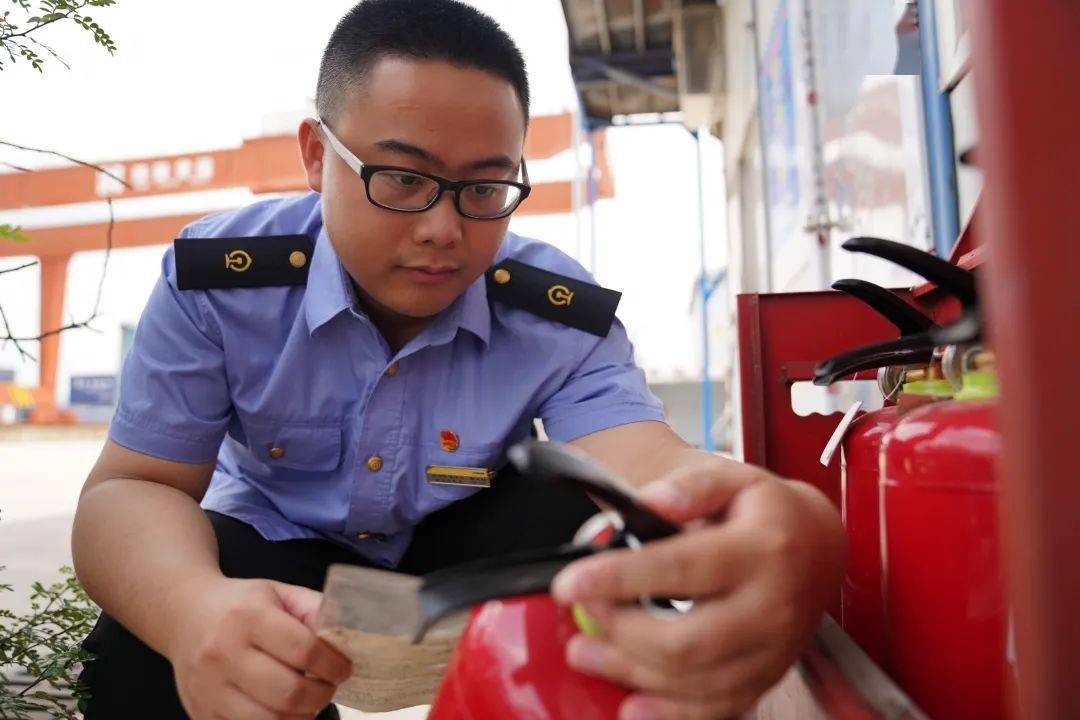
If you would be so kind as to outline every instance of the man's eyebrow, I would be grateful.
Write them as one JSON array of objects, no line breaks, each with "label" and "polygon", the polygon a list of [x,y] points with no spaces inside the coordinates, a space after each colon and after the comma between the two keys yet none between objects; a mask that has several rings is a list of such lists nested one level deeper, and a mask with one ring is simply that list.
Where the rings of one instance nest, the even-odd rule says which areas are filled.
[{"label": "man's eyebrow", "polygon": [[506,155],[496,155],[467,164],[466,169],[469,171],[476,171],[484,169],[489,169],[516,170],[518,163],[514,161]]},{"label": "man's eyebrow", "polygon": [[438,157],[423,148],[395,139],[385,139],[376,142],[375,145],[379,148],[390,152],[407,155],[411,156],[428,163],[440,169],[446,168],[446,164]]},{"label": "man's eyebrow", "polygon": [[[379,148],[386,151],[410,156],[430,164],[440,170],[444,170],[448,166],[442,159],[425,149],[397,139],[383,139],[374,144]],[[500,154],[481,159],[467,164],[464,169],[468,171],[476,171],[486,169],[500,169],[511,170],[516,169],[518,164],[508,156]]]}]

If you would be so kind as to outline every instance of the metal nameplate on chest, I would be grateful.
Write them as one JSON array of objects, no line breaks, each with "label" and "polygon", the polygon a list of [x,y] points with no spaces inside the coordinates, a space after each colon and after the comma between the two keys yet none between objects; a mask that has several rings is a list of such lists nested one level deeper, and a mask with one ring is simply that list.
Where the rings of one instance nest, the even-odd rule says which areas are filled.
[{"label": "metal nameplate on chest", "polygon": [[487,468],[444,466],[428,466],[426,470],[427,482],[431,484],[489,488],[497,472]]}]

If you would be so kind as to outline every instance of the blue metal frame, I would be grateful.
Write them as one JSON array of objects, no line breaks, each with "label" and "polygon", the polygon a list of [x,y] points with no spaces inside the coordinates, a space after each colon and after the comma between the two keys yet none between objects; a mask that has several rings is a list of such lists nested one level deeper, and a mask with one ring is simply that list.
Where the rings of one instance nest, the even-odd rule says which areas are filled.
[{"label": "blue metal frame", "polygon": [[951,109],[948,96],[939,90],[941,74],[936,23],[935,0],[918,0],[919,32],[922,61],[921,82],[927,149],[934,248],[940,257],[948,258],[960,232],[956,164]]},{"label": "blue metal frame", "polygon": [[702,432],[702,447],[707,451],[715,451],[715,445],[712,437],[713,409],[713,400],[712,383],[710,375],[709,322],[708,304],[711,297],[723,283],[727,275],[726,270],[722,270],[710,278],[706,269],[706,238],[704,216],[703,148],[701,134],[691,130],[691,135],[695,138],[697,161],[700,258],[701,267],[699,285],[701,303],[702,357]]}]

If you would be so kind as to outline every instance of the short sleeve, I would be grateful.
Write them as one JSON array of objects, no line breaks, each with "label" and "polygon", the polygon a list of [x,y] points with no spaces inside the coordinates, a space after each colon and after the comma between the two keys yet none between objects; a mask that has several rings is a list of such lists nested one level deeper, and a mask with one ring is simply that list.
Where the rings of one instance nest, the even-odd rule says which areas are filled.
[{"label": "short sleeve", "polygon": [[211,317],[202,291],[177,289],[173,251],[171,247],[164,256],[161,275],[143,312],[121,375],[119,404],[110,426],[109,437],[117,443],[138,452],[172,461],[198,463],[215,459],[233,413],[227,382],[220,330]]},{"label": "short sleeve", "polygon": [[633,348],[621,323],[616,320],[605,338],[594,344],[559,389],[541,404],[538,413],[543,421],[546,433],[550,438],[565,442],[602,430],[630,423],[646,421],[665,421],[662,404],[648,389],[644,374],[634,361]]}]

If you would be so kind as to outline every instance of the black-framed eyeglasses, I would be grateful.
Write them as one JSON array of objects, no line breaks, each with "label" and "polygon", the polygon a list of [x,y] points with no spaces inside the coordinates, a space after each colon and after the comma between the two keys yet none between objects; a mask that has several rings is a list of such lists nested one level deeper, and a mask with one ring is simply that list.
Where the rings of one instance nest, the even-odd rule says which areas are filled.
[{"label": "black-framed eyeglasses", "polygon": [[522,182],[482,179],[462,181],[453,181],[413,169],[394,166],[365,164],[346,147],[320,118],[317,123],[332,148],[341,158],[364,182],[369,201],[376,206],[393,211],[413,213],[423,212],[434,206],[445,192],[453,192],[455,208],[463,217],[480,220],[494,220],[508,217],[529,196],[531,189],[524,157],[521,162]]}]

